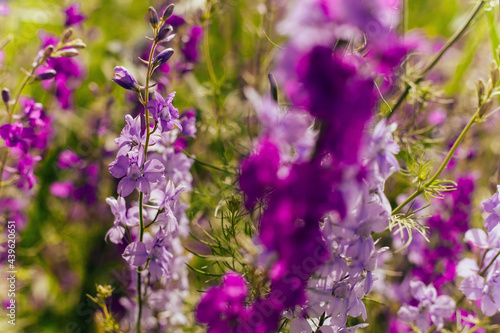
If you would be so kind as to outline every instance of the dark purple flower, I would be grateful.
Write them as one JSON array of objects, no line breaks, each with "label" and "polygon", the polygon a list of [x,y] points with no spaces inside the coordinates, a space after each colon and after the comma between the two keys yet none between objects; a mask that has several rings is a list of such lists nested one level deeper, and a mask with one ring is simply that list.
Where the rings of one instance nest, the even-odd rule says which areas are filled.
[{"label": "dark purple flower", "polygon": [[168,61],[172,56],[174,54],[174,50],[171,48],[169,48],[164,50],[157,55],[156,56],[153,61],[153,68],[156,68],[162,65]]},{"label": "dark purple flower", "polygon": [[276,185],[277,179],[277,174],[280,163],[280,157],[278,148],[271,142],[267,140],[262,140],[253,154],[243,161],[241,168],[241,173],[239,179],[240,187],[247,197],[244,205],[250,210],[255,205],[258,200],[263,198],[266,193]]},{"label": "dark purple flower", "polygon": [[115,73],[114,74],[114,78],[111,80],[113,81],[125,89],[130,90],[137,92],[141,90],[137,82],[133,76],[129,73],[127,69],[121,66],[118,66],[114,68]]},{"label": "dark purple flower", "polygon": [[16,147],[27,153],[32,144],[36,139],[36,135],[33,129],[29,127],[24,127],[20,120],[12,124],[5,124],[0,127],[0,135],[5,141],[7,147]]},{"label": "dark purple flower", "polygon": [[190,31],[188,39],[181,50],[182,54],[184,55],[185,61],[190,63],[194,63],[198,61],[199,55],[198,48],[202,38],[203,33],[203,29],[198,26],[193,26]]},{"label": "dark purple flower", "polygon": [[20,178],[16,184],[19,188],[24,189],[31,189],[36,182],[36,178],[33,172],[33,168],[35,163],[41,160],[40,156],[33,157],[28,153],[22,154],[19,160],[17,170],[19,174]]}]

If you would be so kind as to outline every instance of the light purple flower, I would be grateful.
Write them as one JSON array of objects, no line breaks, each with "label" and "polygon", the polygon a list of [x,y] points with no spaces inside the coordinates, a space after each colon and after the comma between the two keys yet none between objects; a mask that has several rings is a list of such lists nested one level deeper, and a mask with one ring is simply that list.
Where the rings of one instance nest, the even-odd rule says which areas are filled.
[{"label": "light purple flower", "polygon": [[165,131],[169,131],[173,129],[175,123],[182,130],[182,126],[176,121],[179,117],[179,113],[178,109],[174,107],[172,103],[175,96],[175,92],[168,95],[165,100],[156,90],[155,92],[155,99],[151,99],[148,103],[147,109],[150,111],[155,121],[159,121],[164,132]]},{"label": "light purple flower", "polygon": [[130,158],[124,155],[121,155],[109,165],[109,172],[116,178],[123,178],[118,185],[118,193],[123,197],[130,195],[136,187],[142,192],[146,194],[150,194],[150,183],[154,183],[160,181],[163,177],[164,167],[162,163],[155,159],[149,160],[142,164],[141,161],[134,158]]},{"label": "light purple flower", "polygon": [[446,295],[437,296],[437,292],[433,285],[431,284],[427,286],[421,281],[412,281],[410,284],[411,295],[419,302],[418,307],[407,305],[402,306],[398,312],[399,319],[406,322],[413,322],[420,330],[424,332],[428,330],[433,323],[437,328],[439,331],[444,325],[444,319],[453,315],[456,305],[454,300],[450,297]]},{"label": "light purple flower", "polygon": [[117,199],[110,197],[106,199],[107,204],[109,205],[114,216],[114,226],[108,230],[105,236],[106,241],[108,239],[113,243],[117,244],[121,244],[125,231],[124,225],[129,227],[136,226],[139,222],[139,210],[137,206],[131,207],[127,212],[125,200],[122,196]]},{"label": "light purple flower", "polygon": [[497,192],[488,199],[482,203],[482,207],[485,212],[490,214],[485,220],[484,225],[487,230],[490,231],[496,226],[500,223],[500,200],[499,202],[500,184],[497,188]]}]

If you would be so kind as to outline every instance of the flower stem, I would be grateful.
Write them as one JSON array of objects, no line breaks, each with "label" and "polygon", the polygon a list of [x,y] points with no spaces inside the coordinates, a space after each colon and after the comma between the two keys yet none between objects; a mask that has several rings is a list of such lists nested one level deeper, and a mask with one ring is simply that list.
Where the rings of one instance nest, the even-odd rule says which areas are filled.
[{"label": "flower stem", "polygon": [[467,29],[471,24],[474,18],[478,15],[485,3],[485,0],[480,0],[476,5],[471,11],[467,19],[460,29],[456,31],[454,35],[452,36],[435,56],[418,77],[413,83],[407,83],[403,92],[393,107],[386,116],[388,120],[402,104],[408,95],[410,90],[413,85],[416,85],[421,82],[432,68],[439,62],[442,57],[459,38],[464,34]]},{"label": "flower stem", "polygon": [[441,164],[439,168],[432,177],[402,203],[393,210],[392,215],[396,214],[409,203],[414,199],[424,192],[426,188],[430,186],[440,175],[444,170],[450,161],[458,147],[471,127],[473,123],[477,121],[479,117],[480,107],[471,118],[449,151],[447,155]]},{"label": "flower stem", "polygon": [[[154,55],[155,50],[158,44],[155,40],[151,48],[151,49],[148,61],[148,66],[147,70],[145,92],[144,101],[141,95],[141,102],[145,108],[145,118],[146,138],[144,150],[144,162],[147,158],[147,154],[151,132],[149,126],[149,109],[148,111],[147,106],[149,99],[149,86],[150,78],[152,74],[152,62]],[[140,327],[142,311],[142,302],[141,283],[142,285],[141,276],[142,271],[143,270],[139,269],[137,278],[138,308],[137,333],[140,333]],[[145,228],[144,226],[143,211],[143,207],[144,193],[140,191],[139,202],[140,233],[139,239],[142,243]]]}]

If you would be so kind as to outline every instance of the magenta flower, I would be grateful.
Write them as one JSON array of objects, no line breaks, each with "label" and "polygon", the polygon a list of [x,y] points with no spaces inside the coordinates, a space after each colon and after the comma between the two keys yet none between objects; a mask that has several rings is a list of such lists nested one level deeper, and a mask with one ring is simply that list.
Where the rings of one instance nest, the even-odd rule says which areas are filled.
[{"label": "magenta flower", "polygon": [[193,63],[197,62],[199,57],[199,53],[198,49],[202,38],[203,33],[203,29],[198,26],[193,26],[190,31],[188,39],[181,50],[184,56],[185,61],[189,63]]},{"label": "magenta flower", "polygon": [[85,16],[81,14],[80,10],[80,6],[79,3],[74,3],[74,4],[65,9],[66,20],[65,23],[66,26],[79,25],[81,25],[82,20],[85,20]]},{"label": "magenta flower", "polygon": [[245,299],[248,293],[248,289],[245,281],[243,277],[235,273],[228,273],[223,276],[221,285],[217,287],[212,288],[206,292],[197,308],[196,315],[197,320],[208,325],[208,332],[215,333],[221,333],[238,332],[238,327],[240,327],[240,331],[248,312],[244,304]]}]

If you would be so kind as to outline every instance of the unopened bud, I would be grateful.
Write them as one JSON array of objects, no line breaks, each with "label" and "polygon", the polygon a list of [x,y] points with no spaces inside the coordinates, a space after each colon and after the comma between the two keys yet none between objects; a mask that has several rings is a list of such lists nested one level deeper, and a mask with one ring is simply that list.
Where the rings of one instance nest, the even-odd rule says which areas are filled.
[{"label": "unopened bud", "polygon": [[175,5],[174,4],[170,4],[165,10],[162,17],[162,20],[165,21],[171,17],[173,13]]},{"label": "unopened bud", "polygon": [[481,105],[485,90],[485,84],[483,80],[481,78],[478,82],[477,88],[478,100],[478,105]]},{"label": "unopened bud", "polygon": [[481,117],[491,108],[492,104],[492,100],[491,99],[487,101],[481,106],[478,116]]},{"label": "unopened bud", "polygon": [[154,7],[150,6],[149,9],[149,20],[151,25],[155,30],[158,26],[159,22],[159,18],[157,13]]},{"label": "unopened bud", "polygon": [[81,49],[86,48],[87,45],[80,39],[78,38],[70,41],[63,46],[67,47],[71,47],[77,49]]},{"label": "unopened bud", "polygon": [[47,59],[50,58],[54,50],[54,46],[52,45],[47,45],[49,46],[45,47],[43,54],[43,57]]},{"label": "unopened bud", "polygon": [[174,53],[174,51],[172,48],[168,48],[158,54],[154,59],[153,64],[153,68],[159,67],[160,66],[169,60]]},{"label": "unopened bud", "polygon": [[46,71],[37,75],[33,78],[37,81],[42,81],[51,79],[55,77],[56,73],[56,71],[52,69],[50,69]]},{"label": "unopened bud", "polygon": [[157,43],[158,42],[161,42],[171,34],[173,30],[173,28],[171,25],[167,24],[161,27],[155,39]]},{"label": "unopened bud", "polygon": [[11,95],[10,94],[10,90],[7,88],[3,88],[1,92],[2,99],[5,104],[7,104],[10,100]]},{"label": "unopened bud", "polygon": [[493,85],[494,85],[498,82],[499,76],[499,69],[497,64],[493,59],[490,64],[490,76],[492,80]]},{"label": "unopened bud", "polygon": [[270,84],[270,89],[271,95],[274,101],[277,102],[278,102],[278,88],[276,80],[273,74],[269,72],[268,77]]},{"label": "unopened bud", "polygon": [[64,49],[57,51],[54,55],[54,56],[65,57],[73,57],[78,55],[79,53],[79,51],[75,48],[66,48],[68,49]]},{"label": "unopened bud", "polygon": [[73,34],[73,29],[70,27],[63,32],[61,39],[61,43],[63,44],[67,42],[71,37]]}]

